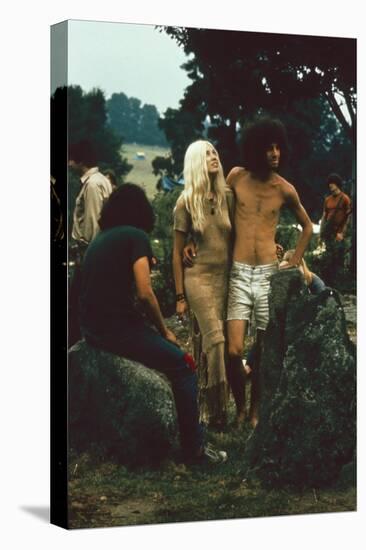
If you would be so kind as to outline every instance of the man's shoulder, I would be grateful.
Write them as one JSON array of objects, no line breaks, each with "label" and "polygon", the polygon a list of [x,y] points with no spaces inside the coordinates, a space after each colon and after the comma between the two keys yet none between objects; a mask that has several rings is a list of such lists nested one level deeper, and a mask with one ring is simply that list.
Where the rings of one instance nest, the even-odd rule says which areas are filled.
[{"label": "man's shoulder", "polygon": [[278,174],[276,174],[275,184],[276,184],[284,195],[290,195],[296,192],[295,186],[287,180],[282,176]]},{"label": "man's shoulder", "polygon": [[95,172],[94,172],[89,176],[87,181],[88,185],[93,186],[102,186],[107,188],[108,190],[110,186],[111,186],[109,181],[99,170]]},{"label": "man's shoulder", "polygon": [[346,193],[342,192],[343,199],[345,202],[345,203],[349,204],[351,203],[351,199],[350,198]]},{"label": "man's shoulder", "polygon": [[228,187],[232,187],[235,183],[248,175],[248,171],[243,167],[233,167],[229,172],[227,176],[226,181]]}]

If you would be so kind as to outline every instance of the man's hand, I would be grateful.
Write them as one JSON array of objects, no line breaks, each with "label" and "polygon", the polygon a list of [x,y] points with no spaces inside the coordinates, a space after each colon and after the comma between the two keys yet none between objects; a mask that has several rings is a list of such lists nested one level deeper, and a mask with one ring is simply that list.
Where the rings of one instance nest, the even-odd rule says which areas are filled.
[{"label": "man's hand", "polygon": [[196,256],[196,248],[195,244],[191,241],[184,247],[182,260],[185,267],[189,268],[193,267],[194,263],[194,259]]},{"label": "man's hand", "polygon": [[282,270],[293,268],[297,268],[299,267],[298,265],[291,262],[291,260],[289,261],[282,261],[279,266],[279,269]]},{"label": "man's hand", "polygon": [[344,234],[342,233],[337,233],[336,236],[336,241],[342,241],[344,238]]}]

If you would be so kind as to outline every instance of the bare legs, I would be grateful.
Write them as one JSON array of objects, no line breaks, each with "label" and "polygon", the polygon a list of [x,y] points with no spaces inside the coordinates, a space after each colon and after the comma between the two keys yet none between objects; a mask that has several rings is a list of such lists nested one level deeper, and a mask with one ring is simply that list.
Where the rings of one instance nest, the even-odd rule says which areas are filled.
[{"label": "bare legs", "polygon": [[228,381],[234,397],[237,411],[237,422],[239,426],[244,423],[246,415],[245,400],[245,395],[246,375],[242,360],[244,345],[244,336],[246,332],[247,324],[247,320],[231,320],[227,322],[228,344],[228,350],[229,358],[227,372]]},{"label": "bare legs", "polygon": [[261,360],[262,346],[264,331],[262,330],[257,330],[256,340],[255,344],[255,348],[254,365],[252,365],[251,382],[251,400],[249,414],[249,420],[253,428],[255,428],[258,422],[259,417],[258,416],[259,406],[261,394],[260,379],[260,366]]},{"label": "bare legs", "polygon": [[[231,320],[227,322],[228,344],[228,350],[229,356],[227,377],[235,400],[237,412],[237,422],[239,426],[245,421],[246,415],[245,389],[247,376],[242,361],[247,324],[247,320]],[[258,422],[258,414],[260,398],[260,365],[263,335],[264,330],[257,330],[257,337],[255,345],[255,356],[254,363],[251,367],[251,400],[249,412],[249,421],[254,429]]]}]

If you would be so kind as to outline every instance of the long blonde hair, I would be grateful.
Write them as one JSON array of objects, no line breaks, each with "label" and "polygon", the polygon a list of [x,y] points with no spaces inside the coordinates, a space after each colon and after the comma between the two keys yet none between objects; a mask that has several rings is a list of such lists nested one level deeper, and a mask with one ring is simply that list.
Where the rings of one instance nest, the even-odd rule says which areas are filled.
[{"label": "long blonde hair", "polygon": [[[207,167],[207,147],[215,148],[210,142],[202,140],[198,140],[189,145],[186,151],[184,161],[184,179],[185,187],[181,197],[183,198],[185,206],[191,216],[193,229],[199,232],[203,231],[205,219],[204,206],[204,201],[211,189],[211,185]],[[213,187],[217,197],[217,210],[221,212],[222,205],[225,200],[225,180],[221,163],[218,156],[219,170],[213,182]]]}]

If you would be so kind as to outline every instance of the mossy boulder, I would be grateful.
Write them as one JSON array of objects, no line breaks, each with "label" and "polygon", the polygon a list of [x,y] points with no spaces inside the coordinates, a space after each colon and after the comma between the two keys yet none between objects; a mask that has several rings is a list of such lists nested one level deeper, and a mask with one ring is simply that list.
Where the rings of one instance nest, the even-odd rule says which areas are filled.
[{"label": "mossy boulder", "polygon": [[247,474],[257,476],[267,486],[321,487],[329,485],[338,479],[344,466],[354,460],[356,437],[356,371],[355,348],[347,333],[344,313],[339,294],[335,290],[327,288],[319,295],[309,295],[301,275],[296,269],[278,272],[271,278],[270,319],[264,342],[261,364],[262,397],[259,423],[248,442],[244,460],[248,467]]},{"label": "mossy boulder", "polygon": [[70,447],[76,451],[95,450],[99,455],[110,457],[122,463],[130,465],[139,465],[158,462],[168,455],[175,445],[178,432],[174,399],[170,384],[164,376],[137,363],[110,353],[93,348],[84,341],[80,341],[69,350],[69,433]]}]

